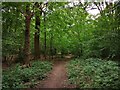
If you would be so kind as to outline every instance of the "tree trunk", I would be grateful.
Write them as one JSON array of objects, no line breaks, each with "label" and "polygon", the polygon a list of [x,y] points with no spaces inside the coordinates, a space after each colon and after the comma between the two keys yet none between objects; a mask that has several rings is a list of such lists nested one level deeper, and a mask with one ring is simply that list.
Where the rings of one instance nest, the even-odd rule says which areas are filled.
[{"label": "tree trunk", "polygon": [[30,12],[30,8],[29,3],[26,7],[26,11],[24,17],[25,15],[25,37],[24,50],[24,63],[27,67],[29,65],[30,59],[30,25],[31,19],[33,15],[34,14]]},{"label": "tree trunk", "polygon": [[31,18],[28,16],[26,16],[25,21],[25,29],[26,27],[25,32],[25,37],[24,50],[24,56],[25,54],[24,59],[24,64],[27,64],[25,65],[29,64],[30,58],[30,24]]},{"label": "tree trunk", "polygon": [[36,15],[35,19],[36,17],[36,23],[34,24],[36,24],[35,28],[36,30],[34,36],[34,47],[35,55],[35,59],[39,59],[40,57],[40,43],[39,39],[40,35],[40,20],[39,15]]},{"label": "tree trunk", "polygon": [[46,26],[45,25],[46,25],[45,21],[46,23],[45,16],[45,11],[44,13],[44,56],[46,60]]},{"label": "tree trunk", "polygon": [[50,55],[52,58],[50,59],[53,59],[53,34],[51,30],[50,39]]}]

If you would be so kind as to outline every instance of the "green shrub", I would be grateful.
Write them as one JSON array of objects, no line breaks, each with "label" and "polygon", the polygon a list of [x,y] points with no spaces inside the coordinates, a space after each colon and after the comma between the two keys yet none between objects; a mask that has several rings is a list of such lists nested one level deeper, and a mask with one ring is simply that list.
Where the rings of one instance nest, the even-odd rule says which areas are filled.
[{"label": "green shrub", "polygon": [[117,63],[113,61],[109,61],[103,60],[96,58],[92,58],[84,60],[80,59],[77,59],[70,61],[68,65],[67,64],[68,75],[70,82],[77,85],[81,88],[120,88],[120,80],[118,74],[119,71],[120,73],[119,67]]},{"label": "green shrub", "polygon": [[52,64],[50,62],[44,61],[45,62],[39,61],[32,61],[31,63],[31,67],[27,68],[24,68],[24,69],[18,64],[15,66],[3,71],[3,75],[2,82],[3,85],[2,86],[3,89],[8,88],[25,88],[30,86],[25,86],[24,83],[29,82],[35,83],[32,81],[35,81],[39,79],[40,80],[42,80],[45,76],[46,78],[46,73],[52,69]]}]

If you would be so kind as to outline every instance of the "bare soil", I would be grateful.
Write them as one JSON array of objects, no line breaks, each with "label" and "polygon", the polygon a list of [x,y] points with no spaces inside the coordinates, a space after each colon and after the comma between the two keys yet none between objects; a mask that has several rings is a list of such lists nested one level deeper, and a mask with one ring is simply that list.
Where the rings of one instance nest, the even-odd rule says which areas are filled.
[{"label": "bare soil", "polygon": [[76,88],[76,86],[74,85],[69,84],[66,70],[66,67],[65,67],[68,60],[56,60],[55,59],[54,64],[52,71],[46,76],[48,77],[41,81],[40,82],[36,87],[37,88]]}]

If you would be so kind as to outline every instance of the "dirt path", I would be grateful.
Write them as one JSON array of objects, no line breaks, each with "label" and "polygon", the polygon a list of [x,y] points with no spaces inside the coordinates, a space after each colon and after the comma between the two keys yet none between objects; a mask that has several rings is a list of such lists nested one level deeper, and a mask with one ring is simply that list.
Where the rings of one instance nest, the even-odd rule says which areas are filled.
[{"label": "dirt path", "polygon": [[52,71],[50,72],[45,80],[41,81],[39,85],[38,84],[37,88],[75,88],[75,86],[73,85],[68,84],[68,80],[65,66],[67,61],[62,61],[58,60],[60,61],[55,61],[54,64]]}]

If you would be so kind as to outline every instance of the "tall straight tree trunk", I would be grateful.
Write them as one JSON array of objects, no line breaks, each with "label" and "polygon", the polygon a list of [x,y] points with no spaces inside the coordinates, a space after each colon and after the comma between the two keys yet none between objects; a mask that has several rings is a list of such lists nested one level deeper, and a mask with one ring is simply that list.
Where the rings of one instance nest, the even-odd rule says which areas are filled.
[{"label": "tall straight tree trunk", "polygon": [[35,26],[36,24],[35,28],[36,30],[34,36],[34,47],[35,55],[35,59],[39,59],[40,57],[40,40],[39,42],[40,34],[40,19],[39,15],[36,15],[35,20],[36,18]]},{"label": "tall straight tree trunk", "polygon": [[30,25],[31,19],[34,14],[30,12],[30,8],[28,4],[26,7],[26,11],[24,15],[25,17],[25,36],[24,49],[24,63],[27,67],[29,65],[30,59]]},{"label": "tall straight tree trunk", "polygon": [[26,16],[25,21],[25,29],[26,27],[25,32],[25,37],[24,50],[24,56],[25,54],[24,59],[24,64],[27,64],[25,65],[29,64],[30,56],[30,24],[31,18],[28,16]]},{"label": "tall straight tree trunk", "polygon": [[40,48],[41,50],[40,45],[40,18],[42,15],[42,2],[40,3],[36,2],[35,5],[37,9],[40,7],[41,7],[40,10],[36,10],[35,17],[35,28],[36,30],[34,36],[34,49],[35,55],[35,59],[37,59],[41,58],[40,55]]},{"label": "tall straight tree trunk", "polygon": [[45,16],[45,11],[44,13],[44,56],[46,60],[46,26],[45,25],[46,25],[45,21],[46,23]]}]

